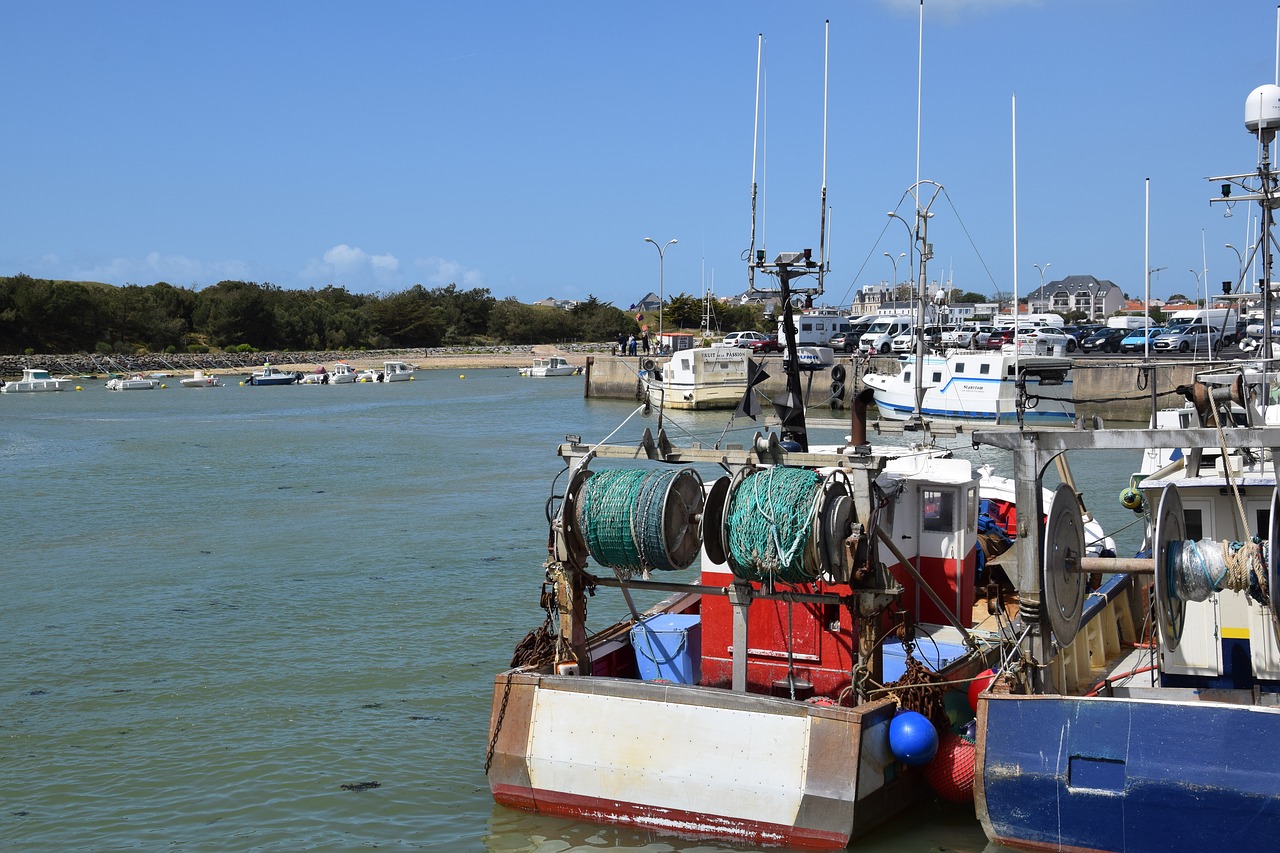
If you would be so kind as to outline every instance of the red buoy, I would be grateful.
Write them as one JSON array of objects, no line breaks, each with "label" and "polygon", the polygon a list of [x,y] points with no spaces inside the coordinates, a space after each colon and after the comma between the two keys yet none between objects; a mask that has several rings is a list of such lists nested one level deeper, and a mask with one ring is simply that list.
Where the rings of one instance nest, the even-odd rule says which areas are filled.
[{"label": "red buoy", "polygon": [[974,744],[951,732],[946,732],[941,738],[936,756],[924,769],[926,777],[937,795],[952,802],[963,803],[972,801],[974,796],[975,754]]}]

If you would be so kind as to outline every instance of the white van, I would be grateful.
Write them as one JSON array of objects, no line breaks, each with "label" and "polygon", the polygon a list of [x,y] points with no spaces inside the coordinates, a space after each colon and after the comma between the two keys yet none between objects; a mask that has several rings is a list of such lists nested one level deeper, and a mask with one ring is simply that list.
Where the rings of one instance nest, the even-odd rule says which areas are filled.
[{"label": "white van", "polygon": [[862,336],[859,343],[859,350],[875,354],[886,354],[891,351],[893,339],[904,332],[909,332],[913,327],[913,321],[911,317],[905,316],[893,316],[879,318]]},{"label": "white van", "polygon": [[1141,315],[1122,315],[1108,318],[1105,325],[1109,328],[1115,328],[1131,330],[1142,329],[1149,325],[1153,326],[1160,325]]},{"label": "white van", "polygon": [[1237,337],[1238,314],[1236,308],[1210,308],[1179,311],[1175,311],[1164,325],[1167,330],[1175,331],[1182,327],[1197,323],[1203,323],[1216,329],[1222,336],[1223,343],[1227,345],[1234,343]]}]

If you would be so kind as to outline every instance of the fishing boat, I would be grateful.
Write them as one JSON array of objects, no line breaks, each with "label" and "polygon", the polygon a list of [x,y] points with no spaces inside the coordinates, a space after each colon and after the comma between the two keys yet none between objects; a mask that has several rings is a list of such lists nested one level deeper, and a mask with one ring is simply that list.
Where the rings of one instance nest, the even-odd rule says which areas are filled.
[{"label": "fishing boat", "polygon": [[74,380],[69,379],[52,377],[47,370],[36,368],[24,368],[21,379],[8,381],[0,388],[0,392],[7,393],[61,391],[72,390],[75,386]]},{"label": "fishing boat", "polygon": [[[1031,505],[1045,467],[1063,453],[1115,448],[1142,450],[1142,463],[1121,499],[1146,521],[1146,543],[1138,556],[1124,561],[1081,558],[1078,517],[1066,501],[1014,545],[1021,553],[1016,583],[1023,610],[1010,628],[1019,641],[989,689],[976,697],[975,802],[988,838],[1020,849],[1138,853],[1195,849],[1273,850],[1280,830],[1280,513],[1274,465],[1280,451],[1280,412],[1270,403],[1277,388],[1277,372],[1265,362],[1202,375],[1184,391],[1187,405],[1155,414],[1150,429],[1008,434],[975,432],[974,441],[1014,452],[1019,507]],[[1269,151],[1280,122],[1280,86],[1263,86],[1246,101],[1246,127],[1258,134],[1261,159],[1256,172],[1209,179],[1225,188],[1219,201],[1257,200],[1260,204],[1264,280],[1270,280],[1272,231],[1277,185]],[[1110,578],[1088,593],[1085,578]]]},{"label": "fishing boat", "polygon": [[247,379],[245,384],[257,386],[286,385],[295,384],[301,380],[302,374],[298,372],[283,372],[272,367],[270,363],[265,363],[262,370],[253,372]]},{"label": "fishing boat", "polygon": [[561,356],[552,356],[545,358],[535,358],[530,368],[520,368],[519,374],[534,377],[574,376],[581,372],[581,368],[573,365],[565,358]]},{"label": "fishing boat", "polygon": [[748,350],[722,347],[706,347],[689,349],[678,352],[663,366],[652,360],[645,361],[645,375],[648,399],[655,405],[672,409],[733,409],[738,405],[748,386]]},{"label": "fishing boat", "polygon": [[135,373],[130,376],[110,379],[105,385],[106,389],[112,391],[147,390],[152,390],[162,387],[160,379],[154,379],[145,376],[140,373]]},{"label": "fishing boat", "polygon": [[202,369],[195,369],[192,376],[183,378],[179,381],[184,388],[203,388],[222,387],[223,384],[216,375],[206,374]]},{"label": "fishing boat", "polygon": [[862,382],[873,390],[880,415],[887,420],[905,421],[917,414],[938,420],[997,423],[1024,423],[1070,426],[1075,418],[1070,359],[1045,355],[1022,355],[1011,344],[998,351],[978,351],[959,349],[924,355],[919,364],[904,356],[898,373],[871,371],[862,375]]}]

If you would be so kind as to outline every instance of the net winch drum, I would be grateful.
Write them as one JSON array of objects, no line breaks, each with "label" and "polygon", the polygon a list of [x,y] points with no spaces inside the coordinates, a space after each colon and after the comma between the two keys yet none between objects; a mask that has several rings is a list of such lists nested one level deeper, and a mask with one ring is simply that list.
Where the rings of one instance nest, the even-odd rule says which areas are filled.
[{"label": "net winch drum", "polygon": [[1185,624],[1185,603],[1178,597],[1174,581],[1170,574],[1172,566],[1170,556],[1174,544],[1186,539],[1185,520],[1181,499],[1176,486],[1166,485],[1163,489],[1158,505],[1152,556],[1154,560],[1154,585],[1157,608],[1157,623],[1163,648],[1170,653],[1178,648]]},{"label": "net winch drum", "polygon": [[[1162,490],[1157,517],[1153,553],[1158,624],[1162,642],[1167,651],[1177,650],[1185,624],[1186,603],[1178,593],[1178,582],[1184,578],[1176,573],[1183,570],[1172,557],[1186,539],[1185,521],[1181,499],[1176,486],[1166,485]],[[1273,547],[1280,533],[1280,490],[1273,490],[1270,506],[1270,519],[1267,532],[1266,565],[1258,570],[1266,573],[1267,599],[1270,608],[1273,631],[1280,643],[1280,589],[1280,549]]]},{"label": "net winch drum", "polygon": [[[847,473],[837,470],[818,475],[818,486],[804,505],[790,508],[808,518],[807,536],[799,569],[804,581],[822,579],[838,583],[848,582],[853,568],[846,557],[844,544],[851,532],[856,513]],[[735,561],[733,544],[742,544],[742,537],[749,534],[733,525],[730,515],[741,488],[752,488],[751,478],[768,475],[769,470],[800,470],[773,466],[744,466],[725,482],[722,495],[717,482],[708,498],[703,526],[705,546],[710,559],[727,564],[738,579],[762,581],[766,579],[756,566],[742,565]]]},{"label": "net winch drum", "polygon": [[[584,464],[575,469],[569,480],[555,525],[555,556],[559,559],[581,567],[589,556],[602,566],[645,573],[651,569],[670,570],[688,568],[700,551],[704,492],[701,478],[693,468],[662,470],[617,469],[599,472],[589,471]],[[599,491],[621,477],[626,477],[623,493],[614,495],[614,505],[601,507]],[[600,546],[601,541],[615,546],[606,550]]]},{"label": "net winch drum", "polygon": [[1079,560],[1084,555],[1085,541],[1084,521],[1076,492],[1067,483],[1060,483],[1054,493],[1047,520],[1043,545],[1042,586],[1044,593],[1044,608],[1048,617],[1053,638],[1060,647],[1066,647],[1073,641],[1080,627],[1086,595],[1085,575],[1075,570]]}]

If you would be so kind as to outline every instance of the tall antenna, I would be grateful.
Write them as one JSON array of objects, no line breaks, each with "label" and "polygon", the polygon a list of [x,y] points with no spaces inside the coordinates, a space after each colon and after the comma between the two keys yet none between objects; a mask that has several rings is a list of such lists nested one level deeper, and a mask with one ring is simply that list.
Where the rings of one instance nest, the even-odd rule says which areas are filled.
[{"label": "tall antenna", "polygon": [[830,23],[829,18],[825,23],[824,50],[824,69],[822,163],[821,208],[820,221],[818,284],[817,291],[820,296],[823,292],[823,282],[826,266],[827,185],[827,158],[828,110],[829,52],[829,35]]},{"label": "tall antenna", "polygon": [[763,49],[763,34],[759,33],[758,38],[756,86],[753,134],[752,176],[751,191],[751,219],[750,242],[748,253],[748,292],[754,290],[755,254],[756,233],[757,191],[758,186],[756,178],[759,137],[762,55]]}]

